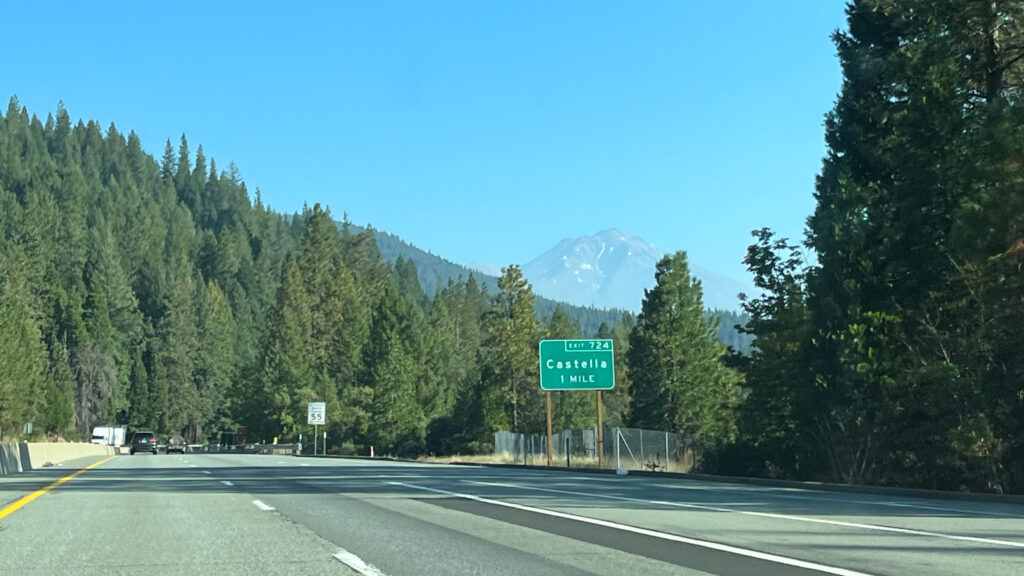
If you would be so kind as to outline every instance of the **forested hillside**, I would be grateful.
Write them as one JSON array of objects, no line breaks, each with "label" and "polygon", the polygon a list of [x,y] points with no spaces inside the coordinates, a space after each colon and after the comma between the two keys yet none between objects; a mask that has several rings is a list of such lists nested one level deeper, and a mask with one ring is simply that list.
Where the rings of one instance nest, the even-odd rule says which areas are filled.
[{"label": "forested hillside", "polygon": [[176,152],[168,141],[161,163],[146,153],[135,133],[122,134],[113,124],[104,130],[94,122],[73,124],[68,113],[61,107],[43,123],[12,98],[0,127],[0,333],[15,335],[0,340],[0,422],[6,433],[32,420],[36,429],[53,434],[86,436],[93,423],[114,422],[202,436],[231,422],[241,369],[255,364],[275,302],[280,268],[301,234],[301,223],[290,224],[258,203],[254,207],[234,165],[223,171],[199,149],[192,153],[184,136]]},{"label": "forested hillside", "polygon": [[[160,161],[145,153],[137,136],[91,122],[73,122],[63,106],[43,122],[12,98],[0,122],[0,351],[0,435],[18,435],[24,423],[33,422],[36,436],[87,437],[96,423],[117,423],[203,441],[238,425],[248,426],[250,438],[293,440],[303,431],[306,402],[316,400],[328,402],[330,444],[337,447],[447,451],[487,449],[495,429],[538,430],[536,342],[542,337],[577,338],[584,332],[567,309],[553,304],[540,306],[517,268],[509,266],[490,292],[471,275],[445,281],[431,298],[421,289],[420,274],[413,262],[398,254],[393,264],[381,258],[373,232],[335,221],[319,205],[289,217],[273,212],[249,192],[234,164],[223,170],[199,147],[193,153],[184,135],[176,147],[168,141]],[[580,397],[556,394],[555,427],[589,426],[593,406]],[[633,317],[594,312],[592,335],[615,339],[624,355]],[[629,410],[628,384],[623,367],[619,389],[606,395],[608,422],[623,422]]]}]

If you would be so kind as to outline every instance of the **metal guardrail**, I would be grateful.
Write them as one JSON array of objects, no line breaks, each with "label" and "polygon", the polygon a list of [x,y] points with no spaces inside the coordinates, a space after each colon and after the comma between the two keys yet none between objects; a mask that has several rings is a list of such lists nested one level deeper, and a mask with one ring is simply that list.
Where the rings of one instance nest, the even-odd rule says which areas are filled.
[{"label": "metal guardrail", "polygon": [[[300,444],[294,443],[292,444],[242,444],[230,445],[208,444],[187,444],[187,452],[194,453],[228,453],[251,454],[297,455]],[[128,446],[113,447],[119,453],[128,453]],[[167,444],[158,444],[157,448],[159,453],[166,453]]]},{"label": "metal guardrail", "polygon": [[242,444],[227,446],[217,446],[219,452],[227,452],[249,454],[293,455],[298,453],[299,444]]}]

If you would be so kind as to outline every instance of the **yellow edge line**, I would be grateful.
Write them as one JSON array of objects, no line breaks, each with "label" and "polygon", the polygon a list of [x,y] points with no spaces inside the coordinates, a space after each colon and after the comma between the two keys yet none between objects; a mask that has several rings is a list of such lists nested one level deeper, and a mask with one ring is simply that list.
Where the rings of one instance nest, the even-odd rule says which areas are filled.
[{"label": "yellow edge line", "polygon": [[4,508],[0,510],[0,519],[2,519],[33,501],[49,491],[93,468],[94,468],[111,460],[116,457],[113,455],[89,465],[71,474],[57,480],[47,486],[21,498]]}]

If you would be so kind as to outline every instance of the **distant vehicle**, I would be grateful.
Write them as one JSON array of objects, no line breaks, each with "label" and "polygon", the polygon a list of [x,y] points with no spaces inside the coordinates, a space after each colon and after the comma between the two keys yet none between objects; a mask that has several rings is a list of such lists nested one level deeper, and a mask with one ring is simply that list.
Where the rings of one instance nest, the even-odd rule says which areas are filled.
[{"label": "distant vehicle", "polygon": [[169,438],[166,448],[166,452],[169,454],[173,452],[184,453],[186,452],[188,446],[184,438],[178,434]]},{"label": "distant vehicle", "polygon": [[150,431],[138,431],[133,433],[129,442],[129,451],[132,456],[137,452],[150,452],[155,455],[158,452],[156,435]]},{"label": "distant vehicle", "polygon": [[125,426],[119,426],[107,425],[105,426],[97,426],[93,428],[91,443],[112,446],[125,446],[127,432]]}]

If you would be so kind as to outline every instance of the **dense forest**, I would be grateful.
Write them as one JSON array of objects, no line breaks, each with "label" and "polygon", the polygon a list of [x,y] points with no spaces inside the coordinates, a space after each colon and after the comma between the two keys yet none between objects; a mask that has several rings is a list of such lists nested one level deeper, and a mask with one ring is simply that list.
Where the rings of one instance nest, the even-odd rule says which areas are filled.
[{"label": "dense forest", "polygon": [[[486,450],[496,429],[540,430],[542,409],[536,384],[538,341],[542,338],[579,338],[585,334],[580,324],[602,319],[587,335],[615,339],[623,359],[635,319],[628,313],[539,304],[518,269],[511,265],[490,289],[471,275],[449,278],[429,296],[414,262],[397,253],[392,261],[381,256],[374,231],[336,220],[318,205],[293,215],[278,214],[262,203],[258,189],[252,198],[235,165],[222,172],[200,146],[193,154],[184,135],[176,147],[168,140],[160,161],[145,153],[137,135],[72,119],[62,105],[43,122],[12,98],[0,124],[0,329],[0,434],[16,436],[25,422],[33,422],[37,436],[82,438],[98,423],[120,423],[204,442],[244,424],[253,440],[294,440],[304,429],[306,402],[327,401],[331,445],[345,451],[363,449],[448,452]],[[584,396],[555,394],[554,419],[557,428],[592,426],[592,407]],[[613,424],[629,417],[629,385],[623,368],[618,389],[605,395],[607,420]],[[719,321],[699,318],[705,334],[714,340]]]},{"label": "dense forest", "polygon": [[[607,422],[678,431],[703,451],[705,472],[1024,494],[1024,108],[1024,4],[1006,1],[860,0],[847,7],[848,29],[834,35],[845,83],[825,122],[827,148],[802,244],[757,229],[745,261],[761,294],[745,299],[742,313],[707,312],[683,251],[660,261],[639,315],[623,314],[588,331],[563,307],[541,308],[517,266],[508,266],[490,287],[473,276],[427,274],[401,254],[385,259],[373,231],[357,228],[317,205],[289,217],[275,212],[248,190],[234,164],[222,170],[183,137],[157,160],[145,153],[136,134],[72,120],[62,106],[42,122],[12,98],[0,125],[0,436],[16,436],[25,422],[34,422],[37,436],[83,437],[95,423],[116,422],[204,440],[243,424],[253,439],[292,441],[305,429],[306,402],[327,401],[329,445],[341,453],[376,445],[380,451],[405,454],[487,451],[495,430],[543,431],[544,403],[537,381],[539,339],[596,336],[615,340],[616,389],[605,395]],[[589,394],[555,393],[555,428],[593,426]]]},{"label": "dense forest", "polygon": [[1018,1],[918,0],[862,0],[847,6],[848,30],[834,34],[844,81],[834,109],[825,117],[827,152],[815,191],[816,208],[808,220],[806,242],[816,260],[803,261],[799,246],[766,230],[758,231],[746,261],[765,295],[745,304],[751,318],[747,329],[756,336],[754,354],[740,365],[749,392],[741,418],[741,439],[722,463],[738,473],[971,490],[1024,492],[1024,142],[1024,4]]}]

